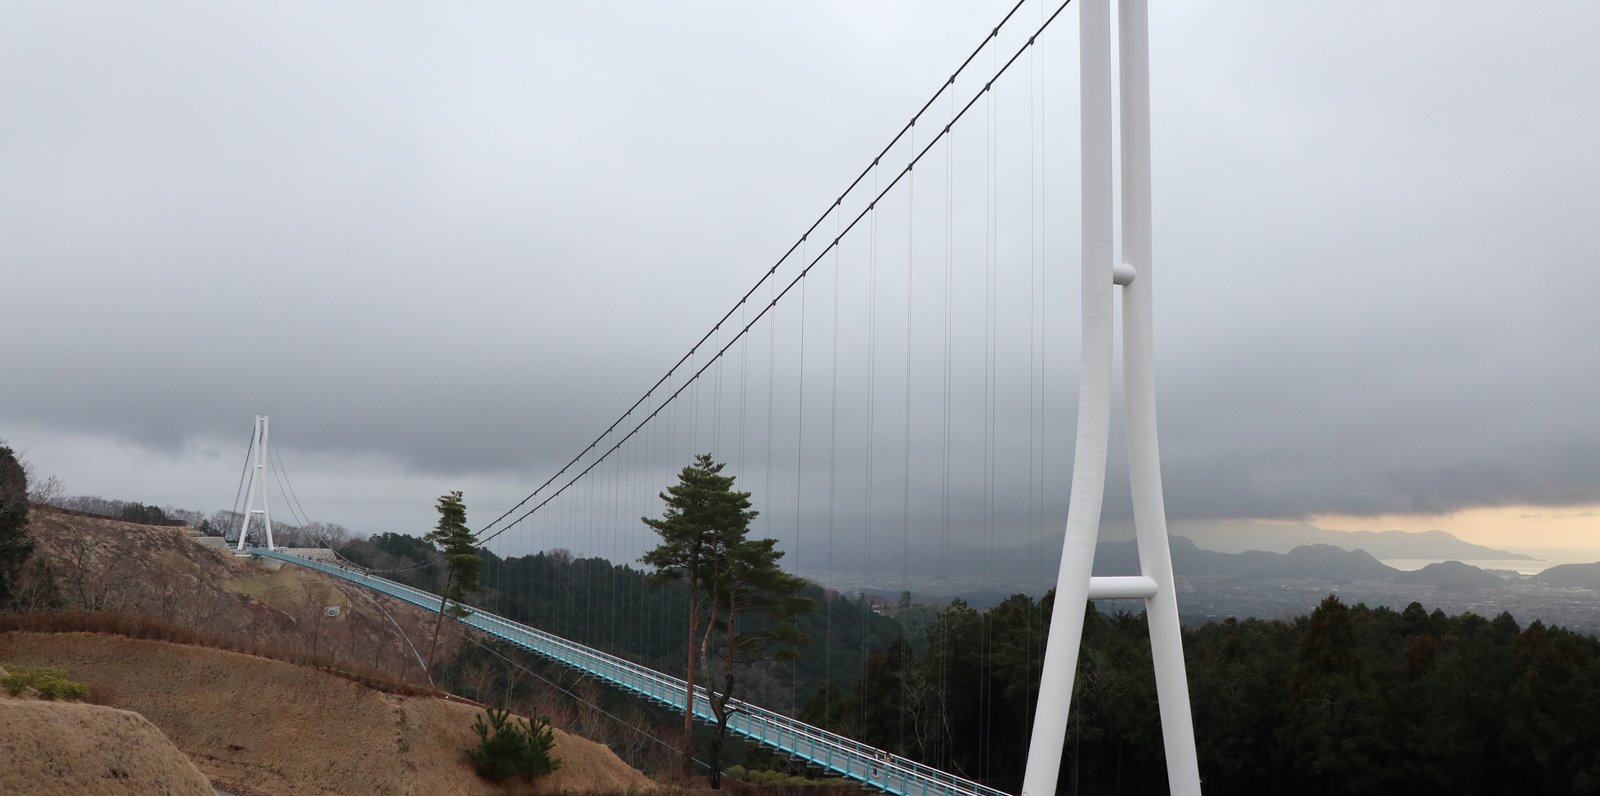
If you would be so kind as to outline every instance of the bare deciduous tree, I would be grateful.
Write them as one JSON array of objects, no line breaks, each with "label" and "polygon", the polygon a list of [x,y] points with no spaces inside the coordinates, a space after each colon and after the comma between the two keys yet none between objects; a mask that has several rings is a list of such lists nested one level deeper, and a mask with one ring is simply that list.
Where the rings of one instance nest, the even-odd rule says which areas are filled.
[{"label": "bare deciduous tree", "polygon": [[29,489],[27,495],[29,502],[36,504],[53,505],[65,496],[64,484],[57,476],[51,475],[41,480],[37,478],[37,472],[29,463],[23,463],[28,476]]},{"label": "bare deciduous tree", "polygon": [[142,578],[144,587],[140,589],[140,602],[148,613],[152,613],[169,622],[177,620],[182,606],[193,592],[192,583],[187,575],[165,568],[156,567],[145,570]]},{"label": "bare deciduous tree", "polygon": [[563,729],[570,729],[574,726],[575,716],[569,699],[553,687],[546,684],[541,686],[535,690],[532,699],[534,710],[537,714],[548,716],[554,725]]},{"label": "bare deciduous tree", "polygon": [[902,688],[905,723],[910,728],[918,759],[932,759],[939,753],[945,722],[941,710],[942,706],[937,687],[922,666],[902,666],[898,675]]},{"label": "bare deciduous tree", "polygon": [[575,709],[576,713],[575,730],[582,736],[604,744],[610,744],[609,731],[612,725],[600,706],[601,690],[597,682],[592,678],[586,677],[575,687],[576,699]]},{"label": "bare deciduous tree", "polygon": [[23,612],[32,612],[49,610],[61,607],[62,598],[54,570],[47,561],[40,557],[32,557],[22,571],[11,593],[14,609]]},{"label": "bare deciduous tree", "polygon": [[106,540],[90,535],[80,535],[66,538],[61,575],[67,597],[76,607],[92,611],[107,611],[121,609],[127,601],[134,576],[133,571],[113,560],[111,547]]},{"label": "bare deciduous tree", "polygon": [[638,768],[644,767],[655,743],[653,737],[653,718],[650,711],[635,702],[624,715],[623,719],[625,726],[616,735],[616,748],[627,764]]}]

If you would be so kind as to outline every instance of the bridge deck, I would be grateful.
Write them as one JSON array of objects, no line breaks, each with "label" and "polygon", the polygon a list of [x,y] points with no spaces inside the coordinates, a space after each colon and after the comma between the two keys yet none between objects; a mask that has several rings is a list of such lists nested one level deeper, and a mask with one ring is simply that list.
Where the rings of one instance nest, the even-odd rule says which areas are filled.
[{"label": "bridge deck", "polygon": [[[754,705],[733,699],[729,704],[736,709],[729,722],[729,731],[896,796],[1008,796],[1001,791],[884,751]],[[653,701],[682,710],[687,686],[683,680],[520,623],[514,622],[469,606],[461,606],[470,612],[459,621]],[[367,573],[274,550],[253,549],[255,555],[314,569],[364,586],[431,611],[440,609],[440,596]],[[705,689],[696,686],[694,714],[703,721],[714,721]]]}]

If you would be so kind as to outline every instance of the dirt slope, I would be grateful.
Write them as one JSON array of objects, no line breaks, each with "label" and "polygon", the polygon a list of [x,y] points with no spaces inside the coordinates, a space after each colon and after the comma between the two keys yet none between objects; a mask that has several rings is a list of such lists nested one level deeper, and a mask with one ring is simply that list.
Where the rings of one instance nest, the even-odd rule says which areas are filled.
[{"label": "dirt slope", "polygon": [[0,794],[16,794],[76,796],[83,794],[128,795],[167,794],[174,796],[211,796],[213,792],[206,778],[182,752],[150,722],[136,713],[95,705],[0,698],[0,786]]},{"label": "dirt slope", "polygon": [[[143,714],[193,760],[200,770],[222,787],[265,796],[304,794],[403,794],[433,796],[503,793],[478,779],[464,759],[464,750],[476,739],[470,728],[477,707],[442,700],[386,694],[317,670],[238,653],[96,634],[13,633],[0,636],[0,660],[65,667],[71,677],[114,696],[115,706]],[[555,754],[563,761],[562,768],[539,783],[538,792],[651,790],[656,786],[602,745],[556,731]]]},{"label": "dirt slope", "polygon": [[[278,651],[275,657],[314,657],[345,668],[381,671],[389,676],[421,682],[424,678],[419,661],[404,637],[427,640],[433,626],[431,613],[313,571],[292,566],[277,569],[190,541],[186,529],[74,515],[35,505],[30,513],[28,534],[38,545],[34,560],[48,569],[57,607],[93,611],[134,612],[217,636],[232,637]],[[446,623],[440,645],[442,659],[449,659],[461,631],[456,623]],[[40,596],[34,609],[45,609],[44,589],[24,590]]]}]

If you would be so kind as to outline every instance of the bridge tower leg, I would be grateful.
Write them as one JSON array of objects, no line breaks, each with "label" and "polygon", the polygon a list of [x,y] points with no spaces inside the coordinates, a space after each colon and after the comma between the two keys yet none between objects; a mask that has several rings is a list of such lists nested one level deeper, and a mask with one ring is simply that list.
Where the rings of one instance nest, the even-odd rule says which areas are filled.
[{"label": "bridge tower leg", "polygon": [[[1201,792],[1160,475],[1153,369],[1148,0],[1119,0],[1122,228],[1121,261],[1114,263],[1113,105],[1110,0],[1079,0],[1082,204],[1082,333],[1077,428],[1068,518],[1041,685],[1022,791],[1023,796],[1052,796],[1057,788],[1087,602],[1092,599],[1144,599],[1147,613],[1170,788],[1176,796],[1196,796]],[[1126,577],[1091,577],[1103,503],[1113,371],[1114,290],[1122,289],[1123,372],[1130,473],[1141,575]]]},{"label": "bridge tower leg", "polygon": [[[256,415],[255,420],[255,427],[250,450],[253,451],[254,463],[249,469],[249,479],[246,502],[237,541],[236,550],[244,550],[251,518],[258,513],[262,516],[267,550],[275,549],[266,491],[265,471],[267,455],[269,415]],[[256,509],[256,499],[259,494],[260,500],[260,509]]]}]

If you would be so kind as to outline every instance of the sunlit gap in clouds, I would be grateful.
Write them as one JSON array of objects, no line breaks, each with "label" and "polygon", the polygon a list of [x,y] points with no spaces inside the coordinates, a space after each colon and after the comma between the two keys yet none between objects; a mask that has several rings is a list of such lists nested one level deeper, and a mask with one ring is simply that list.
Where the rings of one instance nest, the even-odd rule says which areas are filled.
[{"label": "sunlit gap in clouds", "polygon": [[1447,514],[1389,514],[1370,516],[1336,515],[1318,515],[1307,518],[1310,524],[1330,530],[1397,530],[1413,532],[1432,530],[1444,530],[1470,542],[1509,549],[1520,552],[1535,552],[1530,548],[1587,548],[1593,551],[1595,560],[1600,560],[1600,503],[1583,505],[1549,506],[1518,505],[1470,508]]}]

